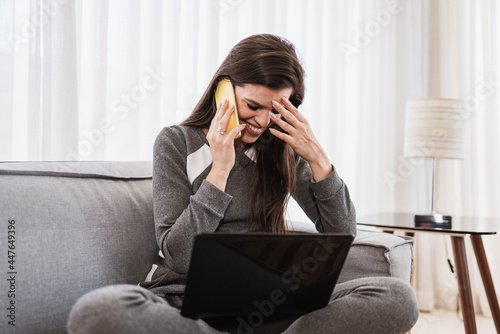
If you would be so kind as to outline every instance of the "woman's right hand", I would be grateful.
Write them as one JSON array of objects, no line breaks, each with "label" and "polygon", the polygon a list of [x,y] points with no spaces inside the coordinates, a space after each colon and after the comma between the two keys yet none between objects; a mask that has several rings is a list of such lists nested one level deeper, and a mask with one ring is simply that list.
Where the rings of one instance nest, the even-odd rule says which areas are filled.
[{"label": "woman's right hand", "polygon": [[216,114],[212,120],[210,127],[207,134],[207,139],[209,143],[213,161],[211,170],[205,179],[223,191],[225,191],[228,176],[235,163],[235,154],[234,141],[237,134],[245,128],[245,124],[240,124],[234,128],[228,133],[220,134],[218,129],[226,129],[230,116],[235,110],[234,106],[228,109],[228,102],[226,99],[218,108]]}]

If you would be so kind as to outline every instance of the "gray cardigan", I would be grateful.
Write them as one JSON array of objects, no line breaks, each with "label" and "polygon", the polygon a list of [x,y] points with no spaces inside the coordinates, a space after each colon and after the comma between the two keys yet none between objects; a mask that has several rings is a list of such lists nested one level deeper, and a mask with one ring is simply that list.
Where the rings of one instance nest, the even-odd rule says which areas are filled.
[{"label": "gray cardigan", "polygon": [[[247,221],[250,214],[251,193],[252,185],[256,178],[256,168],[253,158],[253,148],[240,148],[236,150],[236,161],[227,181],[226,191],[222,191],[205,180],[211,168],[212,158],[208,142],[202,128],[176,125],[162,129],[154,144],[153,179],[154,215],[157,242],[160,249],[160,258],[141,285],[168,299],[169,295],[183,295],[194,238],[196,233],[221,231],[230,232],[243,232],[251,229]],[[319,232],[356,233],[355,210],[349,196],[347,187],[334,170],[326,179],[314,183],[309,165],[305,160],[299,158],[296,166],[297,176],[297,184],[294,198],[314,224]]]}]

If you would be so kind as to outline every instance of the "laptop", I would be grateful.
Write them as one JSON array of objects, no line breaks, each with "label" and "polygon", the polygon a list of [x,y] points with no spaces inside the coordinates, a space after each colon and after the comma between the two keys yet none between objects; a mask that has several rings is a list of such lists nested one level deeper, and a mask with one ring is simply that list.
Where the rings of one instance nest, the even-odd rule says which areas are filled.
[{"label": "laptop", "polygon": [[334,234],[324,233],[320,234],[302,233],[281,234],[261,233],[203,233],[195,236],[194,246],[188,274],[181,315],[195,319],[202,318],[206,320],[220,317],[265,320],[280,317],[298,317],[327,305],[339,276],[354,237],[348,234]]}]

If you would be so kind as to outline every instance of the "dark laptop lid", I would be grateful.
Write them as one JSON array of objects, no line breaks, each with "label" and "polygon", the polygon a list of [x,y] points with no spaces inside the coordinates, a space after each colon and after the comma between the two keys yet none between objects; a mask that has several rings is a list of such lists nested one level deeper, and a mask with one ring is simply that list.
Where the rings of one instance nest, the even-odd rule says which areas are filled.
[{"label": "dark laptop lid", "polygon": [[187,281],[185,294],[181,312],[183,316],[196,318],[245,315],[258,310],[266,316],[284,314],[304,314],[327,305],[354,237],[346,234],[307,234],[233,233],[211,233],[196,235]]}]

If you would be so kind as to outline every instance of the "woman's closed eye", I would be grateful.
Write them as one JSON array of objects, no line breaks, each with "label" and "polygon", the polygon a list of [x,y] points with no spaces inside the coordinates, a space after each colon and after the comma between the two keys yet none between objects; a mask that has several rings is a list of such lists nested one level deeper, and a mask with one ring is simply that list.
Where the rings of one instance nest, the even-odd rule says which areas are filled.
[{"label": "woman's closed eye", "polygon": [[[248,103],[247,102],[247,107],[253,111],[255,111],[261,108],[261,106],[255,106],[251,105]],[[273,108],[273,109],[270,110],[275,114],[278,114],[278,111],[277,110]]]},{"label": "woman's closed eye", "polygon": [[250,105],[248,102],[247,104],[248,108],[252,110],[253,111],[255,111],[259,109],[260,107],[261,106],[256,106]]}]

